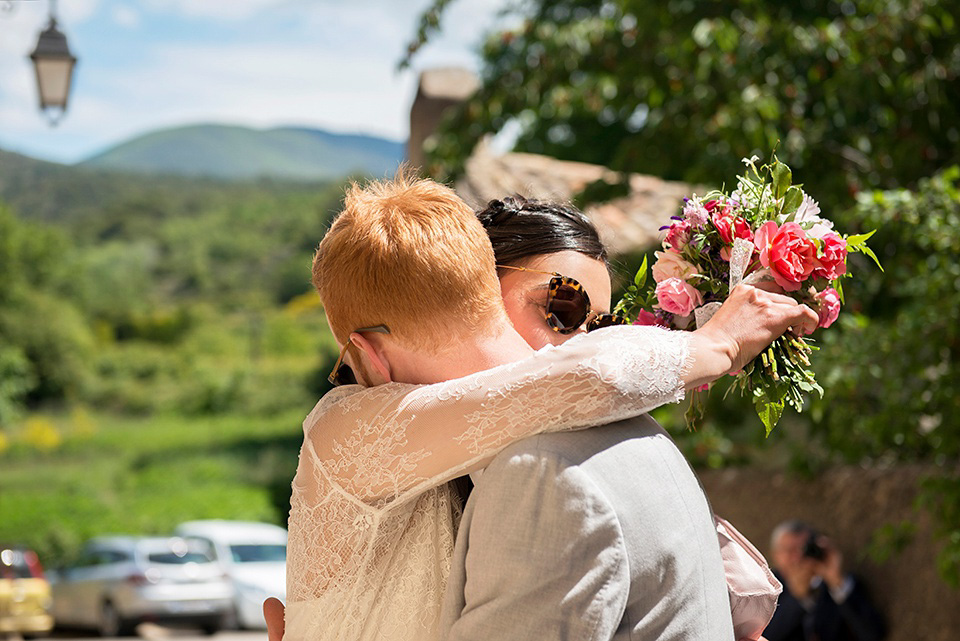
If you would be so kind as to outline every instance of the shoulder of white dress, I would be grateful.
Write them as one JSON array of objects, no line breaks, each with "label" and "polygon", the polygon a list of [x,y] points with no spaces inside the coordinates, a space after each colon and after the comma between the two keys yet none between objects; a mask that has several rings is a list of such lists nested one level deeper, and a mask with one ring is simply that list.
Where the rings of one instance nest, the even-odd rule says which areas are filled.
[{"label": "shoulder of white dress", "polygon": [[334,388],[322,397],[303,421],[302,425],[306,435],[323,418],[334,412],[342,416],[349,416],[354,414],[365,407],[378,407],[392,399],[401,399],[412,391],[424,387],[410,384],[392,382],[381,385],[366,387],[359,385],[347,385]]},{"label": "shoulder of white dress", "polygon": [[349,385],[334,388],[322,396],[307,415],[303,421],[302,426],[305,432],[309,430],[316,422],[317,418],[322,414],[327,411],[340,400],[360,391],[364,388],[358,385]]}]

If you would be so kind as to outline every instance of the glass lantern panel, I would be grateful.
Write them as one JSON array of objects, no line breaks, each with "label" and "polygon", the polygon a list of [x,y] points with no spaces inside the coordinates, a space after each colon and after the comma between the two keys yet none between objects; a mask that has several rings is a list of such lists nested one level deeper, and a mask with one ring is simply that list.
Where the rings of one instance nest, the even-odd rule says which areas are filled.
[{"label": "glass lantern panel", "polygon": [[41,59],[35,61],[39,93],[42,108],[53,107],[65,108],[69,92],[73,61],[68,59]]}]

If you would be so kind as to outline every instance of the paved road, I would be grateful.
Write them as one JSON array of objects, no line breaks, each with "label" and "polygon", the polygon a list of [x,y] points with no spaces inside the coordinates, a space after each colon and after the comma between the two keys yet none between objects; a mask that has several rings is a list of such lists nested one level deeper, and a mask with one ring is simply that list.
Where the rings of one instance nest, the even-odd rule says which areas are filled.
[{"label": "paved road", "polygon": [[[143,624],[137,627],[137,637],[132,637],[128,641],[138,641],[138,639],[148,641],[267,641],[266,631],[222,631],[213,636],[204,636],[198,630],[184,629],[173,629],[151,624]],[[100,637],[95,634],[76,631],[55,631],[50,638],[56,641],[91,641]]]}]

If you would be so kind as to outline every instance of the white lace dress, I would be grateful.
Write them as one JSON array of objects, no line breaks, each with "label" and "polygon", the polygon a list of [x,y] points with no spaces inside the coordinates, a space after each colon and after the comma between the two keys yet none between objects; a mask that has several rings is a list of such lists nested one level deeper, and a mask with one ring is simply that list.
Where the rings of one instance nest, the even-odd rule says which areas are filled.
[{"label": "white lace dress", "polygon": [[613,327],[574,338],[562,346],[544,348],[528,359],[443,383],[422,386],[394,383],[374,387],[346,386],[326,394],[304,421],[304,441],[293,486],[289,528],[285,641],[368,640],[427,641],[436,640],[440,606],[450,566],[461,505],[448,481],[485,465],[495,454],[514,441],[540,432],[584,428],[638,415],[684,396],[683,375],[690,364],[689,334],[652,327]]}]

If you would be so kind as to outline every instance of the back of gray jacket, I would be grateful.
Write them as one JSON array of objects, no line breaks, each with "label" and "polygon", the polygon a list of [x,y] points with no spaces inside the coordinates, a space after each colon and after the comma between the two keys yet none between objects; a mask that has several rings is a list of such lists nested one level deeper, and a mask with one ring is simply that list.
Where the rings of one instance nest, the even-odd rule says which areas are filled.
[{"label": "back of gray jacket", "polygon": [[730,606],[714,523],[703,490],[678,448],[654,420],[645,416],[591,429],[537,436],[512,445],[497,456],[480,477],[465,508],[445,598],[441,629],[444,640],[555,640],[730,641],[733,637]]}]

